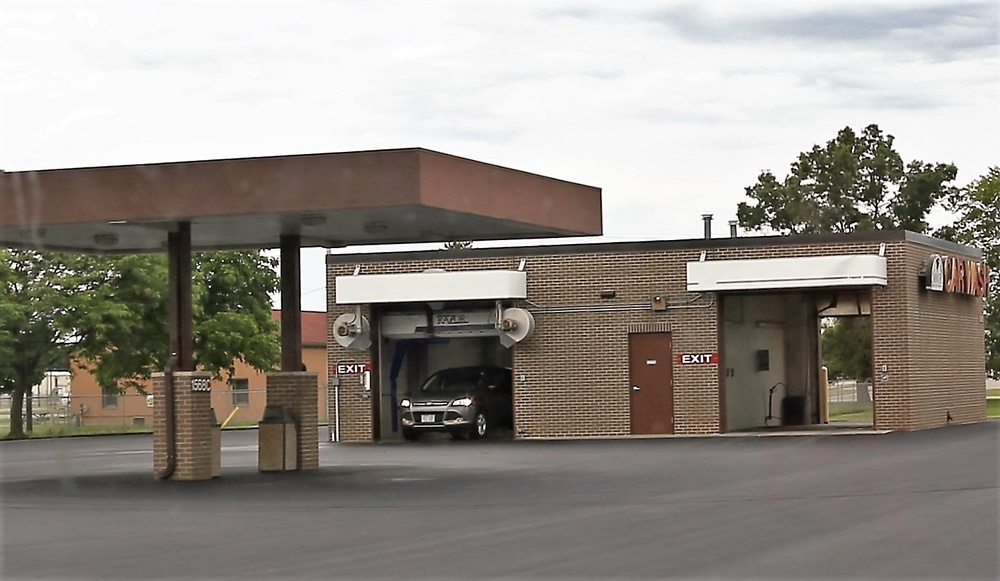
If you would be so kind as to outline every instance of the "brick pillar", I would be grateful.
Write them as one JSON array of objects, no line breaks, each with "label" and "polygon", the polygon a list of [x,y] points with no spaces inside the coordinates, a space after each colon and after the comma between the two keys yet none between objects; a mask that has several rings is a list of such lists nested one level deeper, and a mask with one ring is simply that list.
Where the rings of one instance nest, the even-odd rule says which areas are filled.
[{"label": "brick pillar", "polygon": [[318,425],[318,374],[314,372],[273,372],[267,374],[266,389],[266,404],[271,405],[279,405],[291,411],[297,423],[297,442],[298,470],[315,470],[319,466]]},{"label": "brick pillar", "polygon": [[[211,374],[203,372],[178,372],[173,373],[174,383],[176,450],[176,466],[170,480],[208,480],[212,478],[212,430],[214,417],[211,408],[211,391],[193,391],[192,386],[195,379],[211,380]],[[157,372],[153,375],[154,403],[154,474],[159,474],[167,465],[167,438],[166,425],[167,403],[165,392],[165,375]]]}]

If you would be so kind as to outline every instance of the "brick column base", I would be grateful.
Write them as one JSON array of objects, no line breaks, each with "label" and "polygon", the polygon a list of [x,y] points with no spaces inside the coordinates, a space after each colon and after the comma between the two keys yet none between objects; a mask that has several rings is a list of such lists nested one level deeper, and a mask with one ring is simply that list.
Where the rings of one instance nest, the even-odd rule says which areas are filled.
[{"label": "brick column base", "polygon": [[314,372],[275,372],[267,374],[266,389],[266,405],[279,405],[291,411],[297,423],[297,453],[299,470],[311,470],[319,467],[318,435],[318,374]]},{"label": "brick column base", "polygon": [[[211,374],[203,372],[174,372],[175,458],[176,462],[174,472],[169,478],[173,480],[208,480],[212,478],[212,431],[214,419],[211,407],[211,391],[192,391],[192,379],[211,380]],[[168,404],[165,393],[165,374],[156,372],[153,376],[154,409],[153,414],[154,436],[153,440],[154,454],[154,476],[160,474],[167,466],[168,438],[166,422]]]}]

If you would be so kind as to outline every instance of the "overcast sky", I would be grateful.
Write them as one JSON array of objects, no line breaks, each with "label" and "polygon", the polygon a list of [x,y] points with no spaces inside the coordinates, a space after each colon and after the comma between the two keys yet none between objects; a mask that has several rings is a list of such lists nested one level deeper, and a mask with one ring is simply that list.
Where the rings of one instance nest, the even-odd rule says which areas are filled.
[{"label": "overcast sky", "polygon": [[[700,237],[702,213],[714,213],[719,236],[762,168],[783,176],[798,153],[834,137],[839,129],[876,123],[893,136],[903,159],[957,163],[961,185],[1000,163],[1000,69],[997,1],[724,1],[618,0],[611,2],[452,0],[395,2],[340,0],[225,1],[217,0],[0,0],[0,169],[17,170],[411,147],[422,147],[603,188],[605,233],[608,240]],[[325,310],[322,250],[304,252],[304,309]]]}]

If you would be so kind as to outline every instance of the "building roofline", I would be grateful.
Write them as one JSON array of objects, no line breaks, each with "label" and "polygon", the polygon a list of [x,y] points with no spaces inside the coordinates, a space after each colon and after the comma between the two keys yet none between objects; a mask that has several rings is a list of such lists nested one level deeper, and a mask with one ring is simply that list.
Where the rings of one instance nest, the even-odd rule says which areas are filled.
[{"label": "building roofline", "polygon": [[327,254],[326,264],[340,264],[362,262],[390,262],[394,261],[535,256],[571,254],[589,254],[689,250],[706,250],[730,248],[875,242],[895,242],[904,241],[918,243],[941,251],[982,259],[983,254],[981,249],[909,231],[899,230],[881,230],[839,234],[804,234],[769,236],[749,236],[739,237],[611,242],[564,243],[548,245],[516,246],[446,250],[442,249],[357,253]]}]

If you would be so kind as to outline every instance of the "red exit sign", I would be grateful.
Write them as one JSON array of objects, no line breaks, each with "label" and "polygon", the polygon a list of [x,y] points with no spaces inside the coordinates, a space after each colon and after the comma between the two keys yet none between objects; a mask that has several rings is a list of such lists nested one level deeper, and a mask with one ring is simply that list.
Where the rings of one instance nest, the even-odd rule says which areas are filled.
[{"label": "red exit sign", "polygon": [[684,353],[675,355],[678,364],[683,365],[716,364],[719,362],[719,356],[717,352],[708,352],[704,353]]}]

